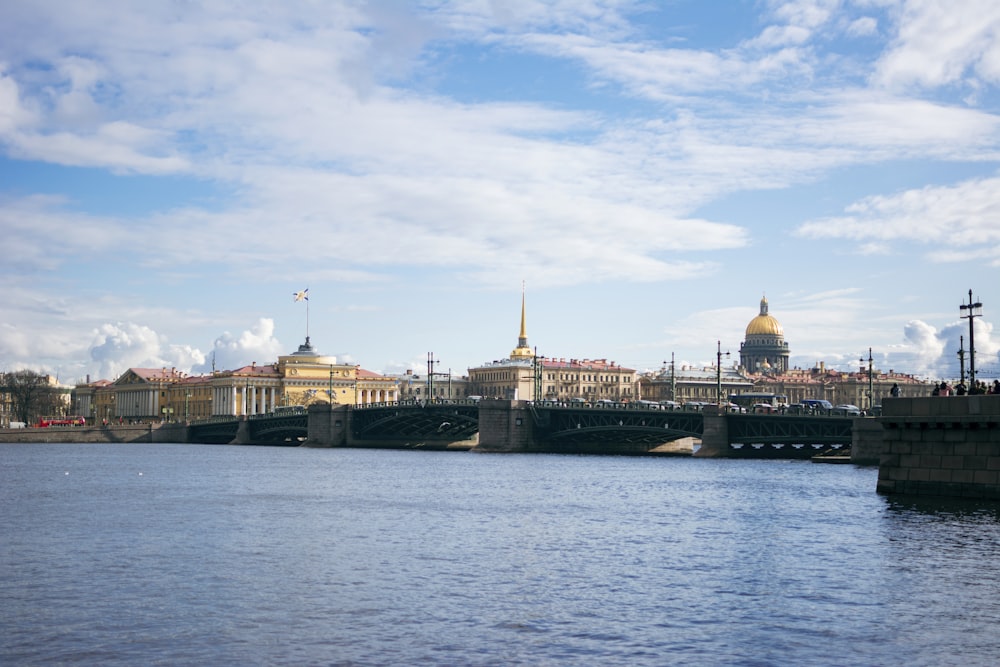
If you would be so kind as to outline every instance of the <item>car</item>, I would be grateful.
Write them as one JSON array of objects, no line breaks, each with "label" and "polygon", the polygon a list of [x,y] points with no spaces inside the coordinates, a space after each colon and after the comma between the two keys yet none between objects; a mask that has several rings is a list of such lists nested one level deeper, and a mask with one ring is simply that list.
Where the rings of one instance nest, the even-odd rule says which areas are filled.
[{"label": "car", "polygon": [[659,402],[664,410],[678,410],[682,407],[680,404],[674,401],[670,400],[664,400]]},{"label": "car", "polygon": [[773,405],[766,403],[757,403],[752,406],[751,412],[755,414],[772,414],[778,411],[776,409]]},{"label": "car", "polygon": [[830,414],[849,416],[861,416],[861,411],[857,406],[850,404],[840,404],[833,407]]},{"label": "car", "polygon": [[827,412],[833,409],[833,405],[830,401],[823,399],[803,399],[800,403],[812,412]]}]

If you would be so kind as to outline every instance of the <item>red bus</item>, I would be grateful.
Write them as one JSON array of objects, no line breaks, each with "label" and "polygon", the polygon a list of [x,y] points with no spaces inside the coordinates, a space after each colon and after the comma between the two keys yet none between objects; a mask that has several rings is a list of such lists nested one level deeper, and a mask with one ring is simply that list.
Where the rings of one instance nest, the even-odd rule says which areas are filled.
[{"label": "red bus", "polygon": [[63,417],[41,417],[36,427],[42,428],[53,426],[81,426],[85,425],[85,418],[82,416],[67,416]]}]

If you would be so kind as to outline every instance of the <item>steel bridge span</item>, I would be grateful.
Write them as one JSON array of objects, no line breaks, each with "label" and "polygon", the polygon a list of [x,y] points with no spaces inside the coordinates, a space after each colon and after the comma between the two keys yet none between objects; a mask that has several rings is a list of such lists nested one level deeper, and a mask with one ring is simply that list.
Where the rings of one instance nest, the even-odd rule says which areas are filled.
[{"label": "steel bridge span", "polygon": [[[639,404],[584,405],[551,402],[485,401],[493,409],[499,407],[501,417],[528,431],[527,446],[520,450],[515,446],[506,451],[537,451],[618,454],[643,454],[661,445],[682,438],[708,439],[706,420],[723,420],[725,449],[715,455],[738,458],[808,458],[823,450],[851,446],[853,418],[836,416],[729,414],[711,415],[696,411],[664,410]],[[336,410],[313,409],[307,412],[259,414],[248,419],[220,418],[193,423],[189,428],[190,442],[277,445],[299,445],[310,435],[310,420],[328,419],[340,429],[327,443],[309,443],[322,446],[446,448],[449,443],[473,441],[482,430],[494,427],[481,421],[481,405],[473,401],[429,402],[410,401],[357,407],[335,406]]]}]

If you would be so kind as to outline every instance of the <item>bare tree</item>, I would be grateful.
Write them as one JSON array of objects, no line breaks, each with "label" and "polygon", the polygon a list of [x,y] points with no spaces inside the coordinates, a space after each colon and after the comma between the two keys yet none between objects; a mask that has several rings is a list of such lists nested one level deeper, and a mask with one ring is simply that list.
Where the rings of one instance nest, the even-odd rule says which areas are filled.
[{"label": "bare tree", "polygon": [[18,420],[29,424],[37,422],[41,416],[58,413],[61,401],[59,389],[50,384],[47,376],[28,370],[23,370],[5,373],[0,378],[2,385],[2,390],[10,396],[12,414],[16,416]]}]

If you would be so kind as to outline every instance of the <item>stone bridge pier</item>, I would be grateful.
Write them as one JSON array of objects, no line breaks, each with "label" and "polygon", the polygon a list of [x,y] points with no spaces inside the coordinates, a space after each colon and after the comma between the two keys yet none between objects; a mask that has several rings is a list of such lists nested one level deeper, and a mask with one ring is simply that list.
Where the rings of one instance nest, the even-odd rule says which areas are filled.
[{"label": "stone bridge pier", "polygon": [[335,405],[331,408],[327,405],[313,405],[308,408],[308,431],[305,446],[310,447],[339,447],[350,446],[350,421],[352,413],[348,405]]}]

